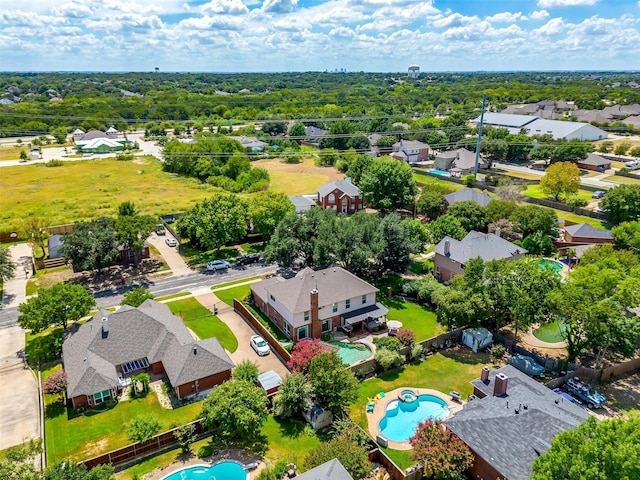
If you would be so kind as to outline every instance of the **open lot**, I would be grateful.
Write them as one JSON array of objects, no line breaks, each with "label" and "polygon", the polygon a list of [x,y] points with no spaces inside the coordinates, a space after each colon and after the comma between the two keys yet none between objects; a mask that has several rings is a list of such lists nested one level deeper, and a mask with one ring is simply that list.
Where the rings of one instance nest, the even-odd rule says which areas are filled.
[{"label": "open lot", "polygon": [[264,168],[269,171],[271,178],[271,185],[272,189],[278,192],[282,192],[290,196],[306,194],[315,194],[318,187],[335,180],[344,178],[344,174],[331,167],[321,167],[315,166],[313,158],[305,157],[301,163],[297,164],[287,164],[283,162],[278,158],[252,162],[253,166]]}]

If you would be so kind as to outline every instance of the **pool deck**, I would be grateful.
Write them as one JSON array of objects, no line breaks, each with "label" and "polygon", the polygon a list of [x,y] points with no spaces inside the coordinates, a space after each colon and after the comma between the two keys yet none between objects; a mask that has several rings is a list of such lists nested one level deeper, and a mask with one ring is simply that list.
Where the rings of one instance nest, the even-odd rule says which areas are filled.
[{"label": "pool deck", "polygon": [[[393,401],[398,399],[400,392],[404,390],[409,390],[415,393],[416,396],[423,395],[432,395],[446,402],[450,412],[450,416],[462,410],[464,402],[460,402],[452,401],[449,395],[433,389],[417,388],[407,386],[395,389],[385,393],[385,397],[378,399],[374,402],[374,411],[367,414],[368,422],[368,433],[375,439],[380,433],[379,423],[386,414],[388,404]],[[396,450],[411,450],[411,446],[409,442],[398,442],[387,440],[389,448]]]},{"label": "pool deck", "polygon": [[242,450],[232,449],[218,451],[218,455],[213,455],[209,457],[201,458],[193,455],[187,459],[174,462],[163,468],[159,468],[143,476],[143,480],[160,480],[173,473],[184,468],[193,466],[202,465],[209,467],[221,461],[228,460],[232,460],[245,465],[257,462],[259,467],[248,472],[251,480],[257,478],[260,472],[265,466],[258,455],[251,455]]}]

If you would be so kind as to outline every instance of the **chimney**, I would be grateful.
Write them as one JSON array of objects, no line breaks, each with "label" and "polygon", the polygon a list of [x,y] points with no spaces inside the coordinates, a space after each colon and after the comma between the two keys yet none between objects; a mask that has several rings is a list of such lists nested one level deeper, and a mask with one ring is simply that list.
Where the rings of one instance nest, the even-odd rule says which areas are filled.
[{"label": "chimney", "polygon": [[444,254],[446,257],[450,257],[450,242],[449,240],[445,240],[444,247]]},{"label": "chimney", "polygon": [[490,383],[489,382],[489,377],[490,369],[486,366],[485,365],[482,369],[481,374],[481,381],[486,384]]},{"label": "chimney", "polygon": [[387,288],[387,296],[388,298],[392,298],[393,294],[392,292],[392,288],[393,287],[389,286]]},{"label": "chimney", "polygon": [[503,373],[498,373],[495,378],[494,383],[494,389],[493,396],[506,396],[507,394],[508,377]]},{"label": "chimney", "polygon": [[107,317],[102,317],[102,332],[106,335],[109,331],[108,321]]},{"label": "chimney", "polygon": [[310,309],[311,331],[311,337],[315,339],[320,338],[322,334],[322,326],[319,320],[319,294],[317,286],[310,291]]}]

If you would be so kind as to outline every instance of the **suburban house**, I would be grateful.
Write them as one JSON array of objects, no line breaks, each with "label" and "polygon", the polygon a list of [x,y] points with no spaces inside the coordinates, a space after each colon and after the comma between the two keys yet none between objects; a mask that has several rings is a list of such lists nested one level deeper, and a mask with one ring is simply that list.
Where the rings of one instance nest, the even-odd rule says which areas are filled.
[{"label": "suburban house", "polygon": [[469,188],[465,188],[454,192],[453,192],[444,196],[445,209],[457,202],[464,201],[474,201],[481,206],[486,207],[494,199],[487,194],[483,192],[479,192],[473,189]]},{"label": "suburban house", "polygon": [[72,133],[77,148],[80,153],[107,153],[125,150],[126,138],[118,138],[118,130],[112,126],[105,132],[97,130],[91,130],[85,133],[78,129]]},{"label": "suburban house", "polygon": [[343,466],[338,459],[335,458],[322,464],[294,477],[298,480],[354,480],[353,478]]},{"label": "suburban house", "polygon": [[592,170],[603,172],[607,170],[611,169],[611,161],[599,155],[590,152],[586,159],[576,162],[577,166],[581,169]]},{"label": "suburban house", "polygon": [[307,338],[320,338],[323,333],[335,331],[342,326],[350,329],[358,325],[362,328],[380,325],[380,319],[385,319],[388,309],[376,301],[377,288],[340,267],[331,267],[323,270],[315,271],[307,267],[299,272],[292,278],[273,277],[251,285],[250,287],[255,304],[264,313],[294,342]]},{"label": "suburban house", "polygon": [[352,183],[351,179],[348,177],[342,180],[338,180],[322,186],[317,189],[317,203],[324,209],[330,208],[339,213],[354,213],[360,210],[364,209],[364,198],[360,189]]},{"label": "suburban house", "polygon": [[445,236],[436,246],[434,260],[434,277],[442,281],[449,281],[456,275],[463,274],[466,263],[473,258],[479,257],[486,261],[501,259],[513,260],[518,259],[527,254],[527,250],[504,239],[493,233],[486,234],[472,230],[461,241]]},{"label": "suburban house", "polygon": [[[436,170],[449,172],[451,176],[456,177],[473,173],[475,166],[475,160],[476,154],[464,148],[460,148],[456,150],[438,152],[435,157],[434,166]],[[484,168],[487,166],[487,162],[479,156],[478,161],[478,168]]]},{"label": "suburban house", "polygon": [[408,140],[401,140],[392,146],[392,151],[391,156],[396,159],[410,163],[414,163],[428,160],[429,156],[429,145],[420,141]]},{"label": "suburban house", "polygon": [[297,196],[291,197],[289,199],[293,204],[295,208],[296,213],[303,213],[317,206],[316,195],[305,195],[301,196]]},{"label": "suburban house", "polygon": [[582,223],[564,227],[564,241],[568,243],[579,244],[589,244],[610,243],[614,243],[614,237],[610,230],[606,230],[598,229],[587,223]]},{"label": "suburban house", "polygon": [[[483,125],[490,125],[497,128],[504,128],[514,135],[523,132],[528,136],[542,135],[549,134],[555,139],[563,138],[567,140],[575,139],[593,141],[609,138],[607,132],[588,123],[554,120],[542,118],[536,116],[488,112],[484,114]],[[480,123],[480,116],[471,121],[477,125]]]},{"label": "suburban house", "polygon": [[238,137],[229,137],[236,140],[241,143],[244,148],[250,151],[262,151],[267,148],[269,144],[260,140],[256,137],[249,137],[242,136]]},{"label": "suburban house", "polygon": [[488,480],[504,479],[515,480],[526,480],[530,478],[533,461],[548,450],[552,439],[559,433],[577,426],[590,416],[586,411],[510,365],[492,371],[487,367],[483,367],[480,378],[473,380],[474,394],[459,412],[444,421],[444,425],[469,447],[476,459],[470,471],[470,478]]},{"label": "suburban house", "polygon": [[68,378],[67,395],[74,407],[97,405],[110,398],[116,398],[122,387],[128,384],[132,375],[147,372],[157,375],[166,375],[177,397],[184,398],[212,388],[229,379],[234,363],[216,338],[195,341],[181,319],[172,314],[168,306],[152,300],[147,300],[138,307],[123,306],[115,312],[101,310],[85,324],[77,324],[66,332],[62,347],[64,368]]},{"label": "suburban house", "polygon": [[[126,247],[122,245],[118,245],[118,249],[120,257],[120,261],[124,263],[135,263],[135,259],[136,253],[133,249]],[[145,240],[143,247],[138,255],[138,261],[145,258],[150,258],[150,250],[149,243]]]}]

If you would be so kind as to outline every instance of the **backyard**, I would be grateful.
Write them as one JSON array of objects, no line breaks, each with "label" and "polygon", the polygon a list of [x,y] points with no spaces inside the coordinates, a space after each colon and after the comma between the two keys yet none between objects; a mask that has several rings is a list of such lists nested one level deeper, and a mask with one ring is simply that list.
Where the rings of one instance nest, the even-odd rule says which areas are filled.
[{"label": "backyard", "polygon": [[387,317],[388,320],[397,320],[403,323],[403,328],[411,329],[415,334],[417,342],[428,339],[440,334],[445,331],[444,327],[437,323],[436,315],[434,311],[428,308],[404,299],[395,297],[380,300],[389,310]]}]

